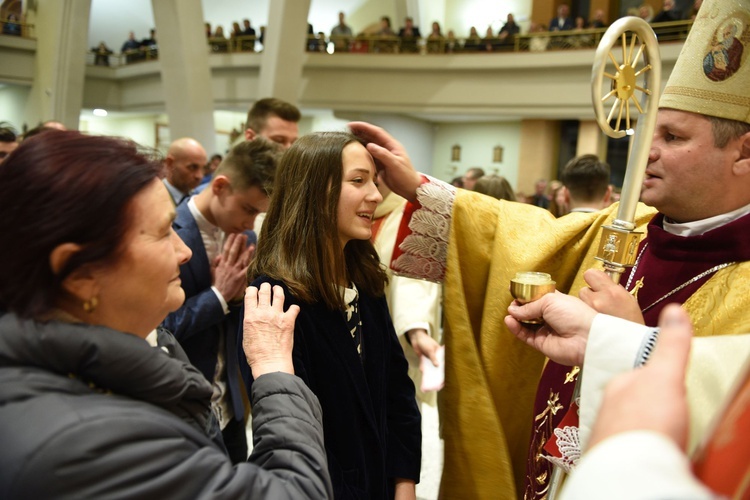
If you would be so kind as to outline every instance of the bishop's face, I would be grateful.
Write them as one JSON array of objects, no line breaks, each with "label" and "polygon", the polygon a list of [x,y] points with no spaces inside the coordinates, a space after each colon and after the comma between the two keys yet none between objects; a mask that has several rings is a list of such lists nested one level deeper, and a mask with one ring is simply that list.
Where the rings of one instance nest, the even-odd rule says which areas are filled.
[{"label": "bishop's face", "polygon": [[736,209],[737,198],[733,194],[737,181],[732,171],[734,163],[739,157],[737,141],[732,141],[723,149],[715,146],[711,121],[703,115],[670,109],[660,109],[641,192],[641,201],[656,208],[670,218],[678,222],[686,222],[704,219]]}]

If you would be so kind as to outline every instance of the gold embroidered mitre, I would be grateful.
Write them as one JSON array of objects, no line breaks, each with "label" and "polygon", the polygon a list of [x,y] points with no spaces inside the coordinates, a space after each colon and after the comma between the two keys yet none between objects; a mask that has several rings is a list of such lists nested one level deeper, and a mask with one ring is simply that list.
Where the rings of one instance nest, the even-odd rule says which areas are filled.
[{"label": "gold embroidered mitre", "polygon": [[674,109],[750,123],[750,36],[750,0],[706,0],[702,5],[665,88],[660,101],[660,107]]}]

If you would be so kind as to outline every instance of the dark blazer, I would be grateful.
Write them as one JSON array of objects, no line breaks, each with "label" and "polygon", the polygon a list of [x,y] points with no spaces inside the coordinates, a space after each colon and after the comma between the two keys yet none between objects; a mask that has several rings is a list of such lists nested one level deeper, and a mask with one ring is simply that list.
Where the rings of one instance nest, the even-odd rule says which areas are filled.
[{"label": "dark blazer", "polygon": [[651,20],[651,24],[655,23],[668,22],[673,22],[681,20],[680,13],[675,10],[664,11],[664,10],[653,16],[655,17]]},{"label": "dark blazer", "polygon": [[394,495],[394,478],[419,480],[421,456],[421,416],[416,404],[414,386],[407,374],[407,363],[392,324],[385,299],[368,296],[360,291],[359,304],[362,326],[363,359],[359,357],[342,311],[328,309],[323,305],[302,303],[280,282],[261,277],[251,284],[258,286],[264,282],[281,285],[285,291],[285,308],[292,304],[300,305],[301,311],[296,321],[293,353],[295,374],[300,377],[319,398],[323,412],[325,444],[335,499],[387,499]]},{"label": "dark blazer", "polygon": [[549,26],[549,31],[567,31],[571,30],[575,27],[574,20],[570,17],[564,18],[562,27],[559,26],[558,21],[558,16],[551,19]]},{"label": "dark blazer", "polygon": [[412,29],[413,34],[411,36],[407,36],[405,28],[400,28],[398,35],[401,38],[421,38],[421,34],[419,28],[415,26]]},{"label": "dark blazer", "polygon": [[162,326],[173,333],[185,351],[192,364],[201,371],[208,381],[213,381],[217,361],[220,335],[225,335],[225,357],[227,376],[227,388],[236,420],[244,420],[244,411],[239,380],[240,374],[247,380],[248,370],[240,371],[238,354],[241,350],[241,319],[239,306],[230,306],[230,312],[226,316],[218,298],[211,288],[211,272],[207,254],[196,222],[189,209],[187,202],[182,202],[176,209],[176,216],[173,227],[182,240],[192,251],[192,258],[184,265],[180,266],[180,277],[186,296],[186,301],[180,309],[168,315]]}]

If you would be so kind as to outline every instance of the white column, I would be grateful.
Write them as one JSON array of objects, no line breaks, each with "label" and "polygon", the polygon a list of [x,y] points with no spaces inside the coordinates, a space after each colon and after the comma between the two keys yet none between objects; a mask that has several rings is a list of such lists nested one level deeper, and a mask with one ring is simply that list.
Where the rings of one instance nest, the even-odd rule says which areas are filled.
[{"label": "white column", "polygon": [[170,135],[172,140],[182,137],[192,137],[201,143],[209,154],[216,150],[213,110],[214,112],[208,49],[204,29],[204,21],[201,0],[152,0],[153,13],[156,26],[162,81],[164,91],[166,110],[169,117]]},{"label": "white column", "polygon": [[33,128],[39,121],[56,120],[65,124],[68,128],[77,129],[83,100],[83,93],[91,0],[38,0],[35,21],[35,33],[38,40],[35,66],[35,73],[26,112],[29,125]]},{"label": "white column", "polygon": [[264,47],[260,72],[257,98],[274,97],[296,104],[301,92],[301,85],[302,71],[306,56],[307,26],[307,19],[311,0],[274,0],[270,3],[268,24],[264,37]]}]

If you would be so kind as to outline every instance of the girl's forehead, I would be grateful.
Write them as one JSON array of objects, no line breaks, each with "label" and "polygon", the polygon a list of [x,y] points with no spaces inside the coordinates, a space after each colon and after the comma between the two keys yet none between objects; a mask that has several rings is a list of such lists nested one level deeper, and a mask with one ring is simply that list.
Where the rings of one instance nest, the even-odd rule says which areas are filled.
[{"label": "girl's forehead", "polygon": [[343,167],[344,171],[350,170],[356,168],[369,170],[373,176],[375,173],[375,166],[374,161],[368,150],[361,144],[356,141],[345,146],[342,157],[343,161]]}]

